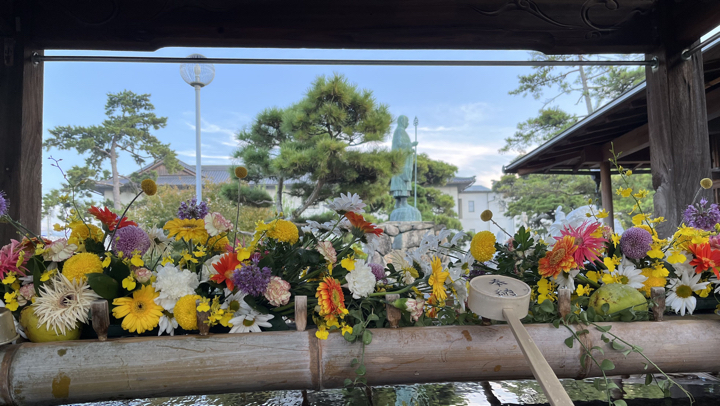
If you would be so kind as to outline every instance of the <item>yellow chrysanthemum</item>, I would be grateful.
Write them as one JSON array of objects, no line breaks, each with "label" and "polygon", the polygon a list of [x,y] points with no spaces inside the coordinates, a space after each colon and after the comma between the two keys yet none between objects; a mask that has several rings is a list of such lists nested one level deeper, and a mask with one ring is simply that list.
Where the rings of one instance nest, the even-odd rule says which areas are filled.
[{"label": "yellow chrysanthemum", "polygon": [[496,251],[495,245],[496,239],[495,235],[489,231],[482,231],[474,235],[471,244],[470,251],[473,257],[479,262],[485,262],[492,259]]},{"label": "yellow chrysanthemum", "polygon": [[151,179],[146,179],[141,182],[141,188],[144,193],[149,196],[154,196],[157,192],[157,184]]},{"label": "yellow chrysanthemum", "polygon": [[275,239],[281,242],[285,242],[293,244],[297,242],[299,238],[299,232],[297,226],[293,223],[287,220],[281,219],[277,219],[270,223],[271,227],[267,233],[267,237]]},{"label": "yellow chrysanthemum", "polygon": [[235,176],[240,179],[247,177],[248,173],[248,169],[242,166],[237,166],[234,170]]},{"label": "yellow chrysanthemum", "polygon": [[493,212],[490,210],[484,210],[481,214],[480,216],[481,220],[486,222],[491,220],[493,216]]},{"label": "yellow chrysanthemum", "polygon": [[703,178],[700,182],[701,187],[704,189],[710,189],[713,185],[713,181],[709,178]]},{"label": "yellow chrysanthemum", "polygon": [[162,307],[154,302],[154,299],[159,296],[159,292],[155,292],[154,288],[150,285],[146,285],[133,292],[133,297],[124,297],[114,299],[113,317],[123,319],[122,324],[122,328],[130,332],[136,332],[139,334],[153,329],[159,324],[159,320],[162,315]]},{"label": "yellow chrysanthemum", "polygon": [[96,254],[88,253],[78,253],[67,260],[64,264],[62,274],[72,281],[83,281],[87,280],[87,274],[92,273],[103,273],[103,267],[102,262]]},{"label": "yellow chrysanthemum", "polygon": [[84,250],[84,241],[89,238],[91,238],[95,241],[100,242],[104,240],[104,234],[103,230],[96,226],[91,224],[86,224],[81,221],[74,221],[68,225],[68,228],[72,230],[70,237],[68,239],[68,244],[74,244],[80,247]]},{"label": "yellow chrysanthemum", "polygon": [[188,241],[192,240],[196,242],[203,243],[209,238],[205,227],[204,220],[200,219],[185,219],[185,220],[176,218],[167,222],[163,228],[169,232],[168,237],[174,237],[177,239],[181,239]]},{"label": "yellow chrysanthemum", "polygon": [[186,330],[195,330],[198,328],[197,323],[197,308],[196,301],[202,298],[198,295],[185,295],[177,301],[173,310],[174,316],[180,327]]}]

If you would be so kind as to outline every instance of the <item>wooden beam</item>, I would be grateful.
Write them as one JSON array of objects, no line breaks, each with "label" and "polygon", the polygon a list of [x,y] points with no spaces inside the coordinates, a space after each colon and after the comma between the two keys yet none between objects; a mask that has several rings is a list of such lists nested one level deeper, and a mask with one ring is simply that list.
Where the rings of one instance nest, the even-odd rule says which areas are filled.
[{"label": "wooden beam", "polygon": [[[0,190],[5,191],[10,202],[9,215],[35,233],[40,233],[42,191],[42,119],[43,97],[43,64],[34,65],[29,61],[33,52],[43,53],[24,40],[20,34],[8,41],[4,41],[6,55],[12,56],[0,62],[0,146]],[[18,235],[13,227],[6,223],[0,223],[0,244],[6,244],[12,238],[18,239]]]},{"label": "wooden beam", "polygon": [[614,146],[615,153],[622,153],[621,156],[626,157],[631,154],[648,147],[650,142],[649,135],[648,124],[645,124],[635,129],[634,129],[610,142],[608,142],[602,146],[603,160],[604,162],[613,157],[610,151]]},{"label": "wooden beam", "polygon": [[720,117],[720,87],[719,87],[706,93],[707,120],[711,121],[719,117]]},{"label": "wooden beam", "polygon": [[605,221],[606,225],[610,227],[614,230],[614,210],[612,198],[613,194],[611,179],[610,162],[606,160],[600,163],[601,187],[601,196],[602,206],[609,214]]},{"label": "wooden beam", "polygon": [[[670,52],[665,48],[661,48],[647,57],[659,57],[660,67],[655,71],[651,68],[646,68],[651,165],[653,177],[655,216],[662,216],[667,220],[657,225],[657,230],[660,238],[668,237],[679,223],[682,210],[692,202],[693,197],[698,190],[700,178],[710,177],[711,158],[710,160],[706,102],[703,76],[702,53],[697,53],[688,61],[681,60],[679,52]],[[701,196],[712,200],[710,191],[702,190]]]}]

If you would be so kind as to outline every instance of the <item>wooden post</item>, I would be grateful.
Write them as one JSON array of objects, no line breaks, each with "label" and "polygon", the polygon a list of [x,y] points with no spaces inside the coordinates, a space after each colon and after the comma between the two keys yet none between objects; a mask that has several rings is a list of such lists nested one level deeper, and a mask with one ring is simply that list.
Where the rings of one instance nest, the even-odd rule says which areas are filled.
[{"label": "wooden post", "polygon": [[209,330],[210,326],[207,322],[209,318],[210,312],[204,311],[197,311],[196,315],[197,319],[197,323],[200,336],[205,336],[209,335]]},{"label": "wooden post", "polygon": [[400,294],[389,294],[385,296],[387,301],[386,307],[387,317],[389,323],[391,328],[399,328],[399,322],[402,316],[401,310],[394,307],[391,303],[400,298]]},{"label": "wooden post", "polygon": [[[651,163],[653,186],[656,190],[654,197],[654,215],[664,217],[666,221],[658,224],[656,228],[660,238],[667,238],[679,224],[682,218],[682,211],[691,203],[694,196],[700,188],[699,183],[702,178],[711,177],[708,128],[702,57],[700,52],[695,53],[689,61],[683,60],[680,55],[682,48],[667,45],[645,56],[649,59],[657,56],[660,66],[656,69],[646,67],[648,113],[650,140]],[[712,198],[710,190],[702,190],[699,197]]]},{"label": "wooden post", "polygon": [[[9,211],[10,216],[35,233],[40,233],[42,192],[42,133],[43,83],[43,62],[35,65],[30,61],[33,51],[43,55],[43,50],[37,50],[22,37],[22,32],[18,32],[15,38],[6,38],[0,44],[3,48],[5,57],[0,62],[0,146],[0,190],[5,192],[10,202]],[[6,243],[12,238],[19,238],[16,229],[7,223],[0,223],[0,241]]]},{"label": "wooden post", "polygon": [[559,312],[562,318],[571,313],[571,298],[572,290],[565,288],[561,288],[563,289],[558,289],[558,298]]},{"label": "wooden post", "polygon": [[107,300],[102,299],[91,302],[91,306],[92,326],[98,337],[99,341],[106,341],[107,339],[109,324],[109,309]]},{"label": "wooden post", "polygon": [[602,208],[608,212],[608,216],[605,220],[606,225],[610,227],[614,230],[614,211],[612,198],[613,194],[611,179],[610,161],[605,160],[600,163],[601,187],[601,196]]},{"label": "wooden post", "polygon": [[664,311],[666,306],[666,302],[665,287],[653,287],[651,290],[651,298],[656,305],[654,306],[652,310],[655,321],[664,321]]},{"label": "wooden post", "polygon": [[295,296],[295,322],[297,331],[305,331],[307,323],[307,296]]}]

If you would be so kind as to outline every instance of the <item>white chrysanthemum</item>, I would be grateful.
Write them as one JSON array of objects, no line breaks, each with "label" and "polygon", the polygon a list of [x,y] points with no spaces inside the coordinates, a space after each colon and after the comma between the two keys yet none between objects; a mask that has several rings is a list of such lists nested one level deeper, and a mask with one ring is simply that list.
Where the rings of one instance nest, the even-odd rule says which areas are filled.
[{"label": "white chrysanthemum", "polygon": [[68,244],[67,239],[63,238],[55,241],[50,244],[46,246],[46,250],[43,254],[43,258],[45,261],[60,262],[64,261],[71,257],[74,252],[78,249],[78,246],[74,244]]},{"label": "white chrysanthemum", "polygon": [[202,266],[200,282],[201,283],[207,282],[211,276],[218,273],[213,265],[219,262],[222,256],[223,255],[215,255],[204,262]]},{"label": "white chrysanthemum", "polygon": [[355,262],[355,269],[347,274],[346,279],[348,283],[348,288],[353,295],[353,298],[358,299],[366,297],[375,290],[376,280],[371,268],[362,259]]},{"label": "white chrysanthemum", "polygon": [[698,283],[701,277],[701,273],[692,276],[683,272],[680,279],[674,278],[669,281],[666,304],[683,316],[687,313],[692,314],[696,305],[696,299],[693,294],[693,291],[704,290],[709,282]]},{"label": "white chrysanthemum", "polygon": [[159,321],[159,327],[158,335],[159,337],[162,333],[166,333],[174,337],[174,332],[178,327],[178,323],[174,317],[163,314]]},{"label": "white chrysanthemum", "polygon": [[167,264],[158,268],[156,281],[152,285],[160,294],[154,301],[168,311],[172,312],[177,301],[182,297],[188,295],[195,294],[195,289],[199,286],[199,281],[196,274],[186,269],[181,271],[171,264]]},{"label": "white chrysanthemum", "polygon": [[616,274],[620,278],[620,283],[625,284],[636,289],[640,289],[644,287],[644,283],[647,279],[647,276],[642,275],[642,270],[636,268],[634,264],[631,261],[624,257],[622,263],[617,267]]},{"label": "white chrysanthemum", "polygon": [[574,277],[579,273],[579,269],[572,269],[569,273],[561,272],[553,278],[554,283],[558,284],[558,288],[565,288],[569,289],[573,292],[575,290]]},{"label": "white chrysanthemum", "polygon": [[169,244],[172,239],[168,238],[165,234],[162,228],[153,227],[155,228],[147,231],[150,241],[150,246],[147,252],[150,256],[159,256],[163,255]]},{"label": "white chrysanthemum", "polygon": [[261,332],[260,326],[261,327],[269,328],[273,326],[268,322],[275,316],[270,314],[264,315],[256,311],[249,307],[246,302],[241,301],[239,310],[235,313],[235,317],[229,320],[229,322],[232,326],[230,333],[244,333]]},{"label": "white chrysanthemum", "polygon": [[341,192],[341,197],[334,199],[331,203],[327,205],[328,208],[342,214],[346,212],[364,213],[363,209],[366,205],[362,200],[357,194],[342,194]]},{"label": "white chrysanthemum", "polygon": [[449,273],[449,277],[454,281],[458,279],[463,275],[467,275],[474,261],[474,258],[471,253],[468,252],[464,257],[460,258],[460,260],[453,264],[448,268]]},{"label": "white chrysanthemum", "polygon": [[34,314],[38,317],[38,326],[43,325],[57,333],[65,334],[67,330],[72,330],[76,328],[78,323],[87,323],[89,319],[89,314],[91,303],[100,298],[88,285],[81,280],[71,280],[59,273],[51,282],[44,284],[41,288],[41,295],[36,297]]}]

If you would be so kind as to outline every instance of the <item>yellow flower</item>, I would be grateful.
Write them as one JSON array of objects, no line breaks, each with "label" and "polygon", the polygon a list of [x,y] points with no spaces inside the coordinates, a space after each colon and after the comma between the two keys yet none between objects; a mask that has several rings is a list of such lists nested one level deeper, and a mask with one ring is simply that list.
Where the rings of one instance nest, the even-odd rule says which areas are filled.
[{"label": "yellow flower", "polygon": [[250,258],[254,250],[252,248],[248,247],[243,247],[245,248],[239,248],[237,254],[237,260],[241,262],[242,262]]},{"label": "yellow flower", "polygon": [[5,306],[6,308],[11,311],[15,311],[18,309],[19,305],[16,298],[17,296],[17,291],[13,291],[15,292],[9,292],[4,294]]},{"label": "yellow flower", "polygon": [[616,268],[620,263],[621,259],[615,256],[611,257],[613,258],[607,257],[603,258],[603,262],[607,268],[610,273],[614,272]]},{"label": "yellow flower", "polygon": [[355,268],[355,261],[353,257],[347,257],[343,259],[342,258],[341,265],[342,267],[349,271],[353,271]]},{"label": "yellow flower", "polygon": [[103,269],[102,262],[96,254],[88,253],[80,253],[74,255],[65,262],[62,272],[69,280],[74,281],[80,280],[85,281],[87,280],[87,274],[92,273],[102,273]]},{"label": "yellow flower", "polygon": [[58,271],[56,267],[55,269],[45,271],[41,276],[40,280],[41,282],[45,282],[49,280],[56,275]]},{"label": "yellow flower", "polygon": [[132,275],[131,273],[129,276],[122,280],[122,287],[127,290],[130,291],[134,290],[136,286],[136,282]]},{"label": "yellow flower", "polygon": [[588,271],[585,275],[588,279],[596,283],[598,283],[599,279],[599,275],[598,272],[592,271]]},{"label": "yellow flower", "polygon": [[625,189],[623,188],[618,188],[616,191],[617,194],[622,196],[623,197],[629,197],[632,193],[632,189],[630,188]]},{"label": "yellow flower", "polygon": [[146,179],[141,182],[141,188],[144,193],[149,196],[154,196],[157,192],[157,184],[151,179]]},{"label": "yellow flower", "polygon": [[242,166],[237,166],[234,170],[234,172],[235,176],[239,179],[243,179],[243,178],[247,177],[248,173],[248,169]]},{"label": "yellow flower", "polygon": [[182,258],[180,262],[183,263],[191,262],[197,264],[198,262],[198,260],[193,257],[187,250],[183,250],[181,253],[181,256]]},{"label": "yellow flower", "polygon": [[164,266],[169,263],[171,264],[175,264],[174,263],[173,259],[169,256],[164,256],[161,262],[161,264]]},{"label": "yellow flower", "polygon": [[205,247],[199,245],[195,247],[195,251],[193,253],[194,256],[198,258],[201,258],[205,256],[206,255],[206,251]]},{"label": "yellow flower", "polygon": [[538,304],[540,304],[546,300],[554,301],[556,297],[555,294],[555,284],[551,281],[545,278],[541,278],[538,282],[537,286],[538,298],[537,296]]},{"label": "yellow flower", "polygon": [[641,213],[642,214],[638,214],[632,217],[632,221],[633,225],[638,226],[640,226],[647,218],[647,216],[645,214]]},{"label": "yellow flower", "polygon": [[484,221],[486,222],[491,220],[493,216],[493,212],[490,210],[484,210],[481,214],[480,216],[482,221]]},{"label": "yellow flower", "polygon": [[607,218],[609,215],[609,213],[604,209],[600,209],[596,216],[599,219]]},{"label": "yellow flower", "polygon": [[68,225],[68,226],[72,231],[67,244],[74,244],[80,247],[84,250],[84,243],[86,239],[91,238],[95,241],[100,242],[104,239],[104,231],[98,227],[91,224],[86,224],[81,221],[75,221]]},{"label": "yellow flower", "polygon": [[353,330],[354,329],[350,326],[346,324],[345,323],[342,327],[341,332],[342,335],[348,334],[352,334]]},{"label": "yellow flower", "polygon": [[6,285],[10,285],[14,283],[17,280],[15,272],[9,272],[6,276],[2,281],[2,283]]},{"label": "yellow flower", "polygon": [[679,250],[671,250],[671,255],[668,257],[667,261],[672,264],[682,263],[683,262],[687,260],[686,256]]},{"label": "yellow flower", "polygon": [[57,223],[56,222],[53,226],[54,231],[58,231],[57,232],[65,230],[65,227],[64,227]]},{"label": "yellow flower", "polygon": [[428,280],[428,284],[432,287],[433,291],[432,295],[441,301],[447,299],[447,294],[445,290],[444,284],[449,275],[449,272],[443,270],[442,266],[441,261],[438,257],[434,256],[431,263],[432,267],[432,273]]},{"label": "yellow flower", "polygon": [[333,327],[340,328],[340,325],[336,317],[334,316],[330,317],[327,317],[326,319],[326,323],[327,327]]},{"label": "yellow flower", "polygon": [[650,252],[649,250],[647,254],[650,258],[652,258],[659,259],[664,257],[664,252],[662,251],[663,245],[661,241],[657,241],[659,242],[654,242],[651,246]]},{"label": "yellow flower", "polygon": [[230,244],[229,239],[225,236],[217,235],[219,236],[213,237],[209,240],[208,245],[212,251],[219,252],[226,252],[226,247]]},{"label": "yellow flower", "polygon": [[[646,297],[650,297],[652,287],[664,287],[667,282],[666,278],[657,276],[657,270],[652,268],[642,268],[641,274],[647,277],[647,280],[643,283],[643,287],[637,290],[644,293]],[[659,265],[662,267],[662,264]],[[667,272],[667,270],[664,271]]]},{"label": "yellow flower", "polygon": [[315,334],[318,339],[327,340],[329,336],[329,332],[327,331],[327,327],[323,325],[319,325],[318,330]]},{"label": "yellow flower", "polygon": [[132,265],[136,267],[140,267],[144,266],[144,262],[139,254],[140,253],[135,252],[131,260],[130,261]]},{"label": "yellow flower", "polygon": [[128,297],[116,298],[113,302],[114,307],[112,311],[115,318],[122,319],[122,328],[130,332],[136,332],[139,334],[153,329],[159,324],[159,320],[162,315],[162,307],[154,302],[154,299],[160,295],[148,284],[133,292],[132,298]]},{"label": "yellow flower", "polygon": [[694,291],[696,294],[702,298],[706,298],[713,289],[713,286],[710,282],[705,288],[700,290]]},{"label": "yellow flower", "polygon": [[713,181],[709,178],[703,178],[700,182],[701,187],[704,189],[710,189],[713,185]]},{"label": "yellow flower", "polygon": [[176,218],[167,222],[163,228],[169,232],[168,237],[174,237],[177,239],[182,239],[188,242],[192,240],[199,243],[203,243],[209,238],[204,224],[204,220],[200,219],[186,219],[184,220]]},{"label": "yellow flower", "polygon": [[602,279],[603,284],[610,284],[619,283],[619,281],[616,275],[605,273],[607,274],[603,274]]},{"label": "yellow flower", "polygon": [[186,330],[195,330],[198,328],[197,323],[197,318],[196,301],[202,298],[198,295],[185,295],[177,301],[173,310],[173,314],[180,327]]},{"label": "yellow flower", "polygon": [[210,307],[209,298],[202,298],[196,309],[199,312],[206,312],[210,311]]},{"label": "yellow flower", "polygon": [[103,259],[102,264],[103,268],[107,268],[111,263],[111,254],[107,252],[105,254],[105,258]]},{"label": "yellow flower", "polygon": [[628,177],[632,175],[632,171],[631,170],[627,170],[625,173],[625,177],[626,176]]},{"label": "yellow flower", "polygon": [[288,243],[292,244],[296,243],[299,239],[299,232],[297,226],[293,223],[289,221],[282,219],[277,219],[271,222],[272,227],[267,233],[268,237],[279,241]]},{"label": "yellow flower", "polygon": [[638,199],[642,199],[648,196],[648,191],[644,189],[640,189],[637,193],[633,195],[634,197]]},{"label": "yellow flower", "polygon": [[617,247],[621,239],[621,237],[619,234],[615,233],[613,233],[611,237],[612,241],[614,245],[614,247]]},{"label": "yellow flower", "polygon": [[578,296],[582,296],[589,295],[590,293],[593,289],[588,285],[586,286],[579,284],[576,290],[576,292]]},{"label": "yellow flower", "polygon": [[470,251],[473,257],[479,262],[485,262],[492,259],[496,251],[495,245],[496,239],[495,235],[489,231],[482,231],[474,235],[471,244]]}]

